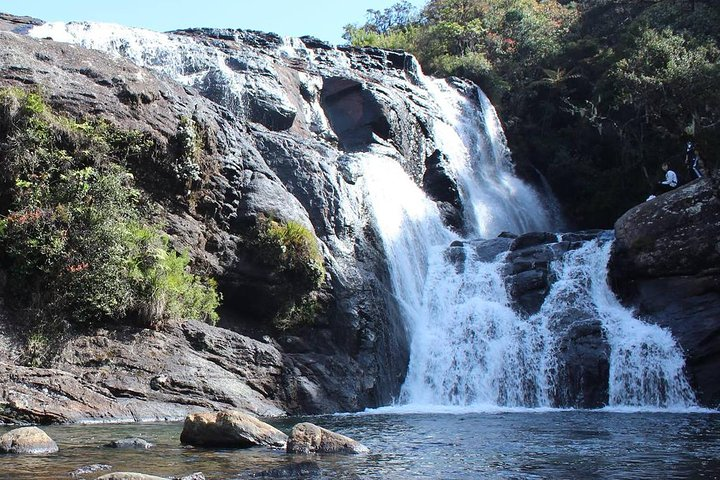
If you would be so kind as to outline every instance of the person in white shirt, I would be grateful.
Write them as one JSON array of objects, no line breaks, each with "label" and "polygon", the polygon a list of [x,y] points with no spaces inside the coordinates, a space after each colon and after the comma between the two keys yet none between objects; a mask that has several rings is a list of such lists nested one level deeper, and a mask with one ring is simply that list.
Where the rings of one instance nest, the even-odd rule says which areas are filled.
[{"label": "person in white shirt", "polygon": [[662,181],[657,183],[654,190],[653,194],[647,200],[655,199],[655,196],[660,195],[676,188],[678,184],[678,178],[675,172],[669,168],[669,164],[666,162],[662,164],[662,168],[665,173],[665,179]]}]

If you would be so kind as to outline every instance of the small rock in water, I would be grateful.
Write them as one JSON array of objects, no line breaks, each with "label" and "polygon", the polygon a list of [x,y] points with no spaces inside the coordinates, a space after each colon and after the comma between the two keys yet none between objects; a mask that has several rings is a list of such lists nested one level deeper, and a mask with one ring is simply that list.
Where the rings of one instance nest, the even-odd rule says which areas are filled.
[{"label": "small rock in water", "polygon": [[356,454],[369,452],[368,448],[360,443],[350,438],[307,422],[295,425],[292,430],[288,440],[286,449],[288,453],[347,453]]},{"label": "small rock in water", "polygon": [[161,477],[139,473],[131,472],[114,472],[98,477],[97,480],[171,480],[165,477]]},{"label": "small rock in water", "polygon": [[316,462],[301,462],[253,474],[252,478],[274,478],[278,479],[293,478],[306,479],[319,477],[322,471]]},{"label": "small rock in water", "polygon": [[23,427],[9,431],[0,437],[0,452],[4,453],[23,454],[41,454],[54,453],[58,451],[57,444],[42,430],[36,427]]},{"label": "small rock in water", "polygon": [[113,441],[103,446],[113,448],[124,448],[145,449],[149,449],[155,445],[140,438],[134,437],[132,438],[127,438]]},{"label": "small rock in water", "polygon": [[81,476],[99,471],[109,470],[113,469],[111,465],[103,464],[95,464],[86,466],[77,469],[70,473],[70,478],[81,478]]}]

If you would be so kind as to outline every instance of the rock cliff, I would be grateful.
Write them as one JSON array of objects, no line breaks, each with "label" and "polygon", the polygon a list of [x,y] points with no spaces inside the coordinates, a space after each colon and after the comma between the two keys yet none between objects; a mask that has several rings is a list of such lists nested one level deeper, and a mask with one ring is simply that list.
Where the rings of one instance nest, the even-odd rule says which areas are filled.
[{"label": "rock cliff", "polygon": [[720,246],[718,234],[720,230],[720,201],[716,195],[710,178],[702,178],[657,198],[639,205],[627,212],[615,224],[616,240],[610,266],[611,277],[615,288],[627,304],[635,307],[641,316],[670,330],[686,354],[689,378],[696,391],[701,404],[716,407],[720,404],[720,271]]},{"label": "rock cliff", "polygon": [[[198,407],[241,407],[259,414],[348,411],[388,403],[397,393],[407,367],[408,341],[391,288],[382,248],[355,185],[354,155],[375,145],[387,149],[420,184],[424,180],[441,199],[457,211],[457,192],[442,166],[443,155],[434,145],[430,124],[438,109],[421,83],[414,59],[406,54],[373,49],[335,48],[310,37],[288,41],[271,34],[230,30],[188,30],[148,39],[124,29],[112,40],[118,51],[103,53],[108,45],[74,45],[62,42],[68,38],[29,38],[27,32],[42,21],[5,15],[0,16],[0,86],[38,89],[54,110],[78,119],[101,117],[120,129],[140,131],[154,140],[156,157],[128,165],[140,187],[148,194],[176,249],[188,249],[196,267],[219,279],[224,298],[219,329],[190,323],[166,332],[151,333],[130,326],[75,338],[43,369],[22,368],[20,356],[8,354],[3,367],[4,418],[49,422],[102,418],[106,419],[179,417]],[[248,240],[261,215],[306,226],[318,239],[328,276],[319,297],[323,309],[314,324],[279,332],[270,322],[294,295],[292,281],[273,270]],[[189,117],[202,137],[203,150],[196,169],[201,173],[189,183],[172,177],[181,166],[176,137]],[[9,352],[21,350],[12,311],[4,312]],[[162,52],[153,48],[153,40],[167,44]],[[239,354],[255,360],[233,362]],[[461,228],[459,215],[453,215],[455,226]],[[78,29],[95,28],[79,23]]]}]

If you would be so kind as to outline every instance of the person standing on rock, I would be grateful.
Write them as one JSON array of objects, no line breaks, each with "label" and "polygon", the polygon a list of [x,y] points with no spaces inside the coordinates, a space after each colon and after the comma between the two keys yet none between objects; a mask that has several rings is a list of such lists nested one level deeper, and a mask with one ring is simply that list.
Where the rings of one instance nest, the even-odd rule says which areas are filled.
[{"label": "person standing on rock", "polygon": [[665,173],[665,179],[662,181],[657,183],[654,190],[653,194],[649,196],[647,200],[650,200],[663,193],[665,193],[676,188],[678,184],[678,178],[675,172],[669,168],[669,164],[665,161],[662,165],[662,168]]},{"label": "person standing on rock", "polygon": [[692,141],[688,141],[686,145],[686,149],[685,164],[687,168],[689,181],[702,177],[700,166],[700,156],[696,149],[694,144]]}]

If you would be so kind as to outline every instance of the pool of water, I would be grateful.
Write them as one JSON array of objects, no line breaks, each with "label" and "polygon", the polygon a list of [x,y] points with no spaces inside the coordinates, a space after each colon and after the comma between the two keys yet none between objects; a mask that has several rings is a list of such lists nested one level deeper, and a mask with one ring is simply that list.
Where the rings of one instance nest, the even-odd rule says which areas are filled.
[{"label": "pool of water", "polygon": [[[359,440],[372,450],[368,455],[291,455],[263,448],[241,450],[193,448],[180,446],[181,423],[139,424],[106,424],[42,427],[59,445],[59,453],[42,456],[0,455],[0,479],[50,479],[71,478],[70,473],[81,467],[93,464],[109,464],[113,471],[133,471],[162,476],[180,476],[202,471],[208,479],[281,478],[352,479],[511,479],[579,478],[627,479],[686,478],[720,478],[720,415],[713,413],[624,413],[597,411],[524,412],[404,414],[388,413],[272,419],[268,422],[287,432],[299,421],[309,421]],[[145,451],[108,449],[102,446],[110,441],[137,435],[157,445]],[[95,479],[106,471],[76,477]],[[0,427],[1,434],[13,427]]]}]

